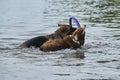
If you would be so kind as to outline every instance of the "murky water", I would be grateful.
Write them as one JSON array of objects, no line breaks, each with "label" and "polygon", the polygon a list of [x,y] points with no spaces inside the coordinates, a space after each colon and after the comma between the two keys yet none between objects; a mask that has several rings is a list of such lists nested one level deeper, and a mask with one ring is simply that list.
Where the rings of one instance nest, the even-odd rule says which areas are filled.
[{"label": "murky water", "polygon": [[[108,80],[120,80],[120,1],[118,0],[62,0],[0,0],[0,80],[94,80],[98,79],[103,80],[101,79]],[[54,52],[49,52],[45,53],[36,49],[14,49],[17,47],[24,41],[28,39],[36,36],[49,34],[53,32],[58,28],[57,25],[59,23],[68,23],[68,19],[72,15],[77,17],[81,24],[87,24],[86,33],[86,39],[85,44],[82,49],[73,50],[71,49],[67,49]]]}]

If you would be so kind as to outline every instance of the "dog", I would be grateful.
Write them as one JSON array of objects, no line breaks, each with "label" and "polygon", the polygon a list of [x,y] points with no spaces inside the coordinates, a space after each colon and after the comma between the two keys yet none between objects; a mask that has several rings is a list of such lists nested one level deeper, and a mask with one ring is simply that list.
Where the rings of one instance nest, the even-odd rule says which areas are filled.
[{"label": "dog", "polygon": [[55,32],[49,35],[41,36],[35,37],[24,42],[18,47],[21,48],[28,48],[33,47],[38,48],[44,43],[50,39],[54,40],[55,39],[61,39],[66,36],[71,34],[77,29],[75,28],[71,28],[73,27],[66,24],[58,24],[58,26],[60,26]]},{"label": "dog", "polygon": [[68,35],[66,36],[62,39],[55,39],[53,40],[51,39],[46,42],[41,46],[40,45],[40,50],[43,51],[55,51],[68,48],[74,48],[72,49],[80,48],[83,44],[84,46],[85,36],[85,29],[86,25],[85,25],[83,26],[82,26],[74,31],[72,35]]}]

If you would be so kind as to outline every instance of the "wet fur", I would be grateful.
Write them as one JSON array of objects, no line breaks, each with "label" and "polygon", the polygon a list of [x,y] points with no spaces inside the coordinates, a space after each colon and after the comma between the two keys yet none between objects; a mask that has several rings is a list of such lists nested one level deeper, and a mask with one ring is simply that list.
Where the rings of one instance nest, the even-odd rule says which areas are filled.
[{"label": "wet fur", "polygon": [[23,48],[37,47],[35,48],[39,47],[44,43],[50,39],[53,39],[51,40],[55,39],[59,39],[63,38],[63,37],[68,35],[72,33],[77,29],[75,28],[73,28],[66,24],[60,24],[59,26],[61,27],[59,28],[53,33],[49,35],[41,36],[35,37],[24,42],[18,47]]},{"label": "wet fur", "polygon": [[[75,31],[72,35],[73,36],[68,35],[63,38],[64,39],[59,39],[49,40],[43,44],[40,48],[40,50],[45,51],[55,51],[68,48],[80,48],[82,44],[83,46],[85,38],[85,33],[82,31],[84,31],[83,28],[79,28],[76,30]],[[75,43],[72,39],[75,39],[76,37],[77,41],[81,42],[80,43],[80,44]]]}]

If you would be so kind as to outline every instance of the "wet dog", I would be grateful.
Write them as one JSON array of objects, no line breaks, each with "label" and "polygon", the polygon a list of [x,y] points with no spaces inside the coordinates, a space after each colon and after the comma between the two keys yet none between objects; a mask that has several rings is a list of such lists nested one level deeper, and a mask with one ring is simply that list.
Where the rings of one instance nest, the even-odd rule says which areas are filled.
[{"label": "wet dog", "polygon": [[39,47],[44,43],[50,39],[54,40],[55,39],[61,39],[66,36],[73,33],[76,29],[77,28],[72,28],[72,27],[66,24],[61,24],[57,25],[60,26],[55,32],[49,35],[43,36],[41,36],[35,37],[24,42],[18,47],[23,48],[27,48],[34,47],[38,48]]},{"label": "wet dog", "polygon": [[84,27],[81,27],[75,30],[72,35],[68,35],[66,36],[62,39],[57,39],[51,40],[51,39],[44,43],[40,48],[40,50],[45,51],[55,51],[68,48],[75,48],[73,49],[79,48],[84,44],[85,38],[85,31],[84,31],[86,26],[82,26]]}]

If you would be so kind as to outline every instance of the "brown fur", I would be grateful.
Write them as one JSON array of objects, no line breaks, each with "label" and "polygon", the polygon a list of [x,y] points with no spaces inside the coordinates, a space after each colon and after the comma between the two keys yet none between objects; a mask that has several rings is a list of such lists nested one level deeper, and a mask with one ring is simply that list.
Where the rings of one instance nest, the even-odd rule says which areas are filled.
[{"label": "brown fur", "polygon": [[70,31],[70,26],[66,24],[61,24],[59,28],[53,33],[49,35],[44,36],[50,39],[59,39],[64,37],[68,35]]},{"label": "brown fur", "polygon": [[22,43],[19,47],[24,48],[35,47],[39,47],[44,43],[50,39],[54,40],[55,39],[60,39],[72,33],[74,33],[72,32],[76,30],[76,28],[72,28],[72,27],[66,24],[61,24],[58,26],[60,26],[55,32],[49,35],[41,36],[35,37],[26,41]]},{"label": "brown fur", "polygon": [[[79,27],[81,28],[76,29],[74,33],[70,36],[71,35],[66,36],[62,39],[58,39],[50,40],[52,39],[49,40],[40,47],[40,50],[45,51],[54,51],[68,48],[77,48],[82,47],[80,46],[84,44],[84,39],[85,35],[84,30],[86,28]],[[75,43],[72,39],[77,40],[75,41],[79,41],[80,44]]]}]

